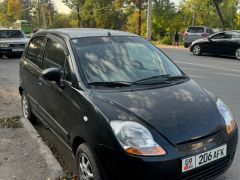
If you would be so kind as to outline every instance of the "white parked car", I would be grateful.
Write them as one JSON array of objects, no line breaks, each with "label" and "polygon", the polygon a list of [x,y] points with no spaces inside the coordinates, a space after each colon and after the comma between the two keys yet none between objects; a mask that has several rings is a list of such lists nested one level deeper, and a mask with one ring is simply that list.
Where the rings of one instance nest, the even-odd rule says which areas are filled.
[{"label": "white parked car", "polygon": [[18,55],[22,55],[22,54],[25,49],[25,47],[28,41],[29,40],[25,34],[25,33],[20,30],[10,29],[2,29],[4,28],[0,29],[0,57],[2,57],[4,55],[9,56]]}]

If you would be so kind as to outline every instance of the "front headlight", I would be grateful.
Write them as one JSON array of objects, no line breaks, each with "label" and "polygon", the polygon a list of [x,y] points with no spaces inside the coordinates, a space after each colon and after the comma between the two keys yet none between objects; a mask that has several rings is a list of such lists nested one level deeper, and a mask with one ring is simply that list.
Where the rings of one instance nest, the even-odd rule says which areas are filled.
[{"label": "front headlight", "polygon": [[236,124],[232,114],[228,107],[224,104],[222,100],[218,99],[216,103],[219,111],[225,121],[226,125],[226,130],[229,135],[232,131],[233,131],[236,126]]},{"label": "front headlight", "polygon": [[166,151],[154,141],[152,135],[147,128],[140,124],[132,121],[111,121],[110,124],[117,138],[124,150],[131,154],[138,155],[148,156],[165,155]]},{"label": "front headlight", "polygon": [[9,44],[5,43],[0,43],[0,47],[9,47]]}]

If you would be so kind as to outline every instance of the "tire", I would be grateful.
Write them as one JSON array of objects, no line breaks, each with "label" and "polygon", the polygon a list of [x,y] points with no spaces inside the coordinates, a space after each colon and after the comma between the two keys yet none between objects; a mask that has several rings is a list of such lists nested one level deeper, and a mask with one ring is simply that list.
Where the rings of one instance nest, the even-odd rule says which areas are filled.
[{"label": "tire", "polygon": [[104,179],[102,175],[98,161],[95,154],[94,153],[89,146],[85,143],[84,143],[80,145],[77,150],[76,155],[77,170],[78,176],[80,180],[102,180]]},{"label": "tire", "polygon": [[192,49],[193,54],[199,56],[202,54],[202,50],[200,45],[198,44],[197,44],[193,46]]},{"label": "tire", "polygon": [[188,48],[190,46],[186,43],[184,43],[184,48]]},{"label": "tire", "polygon": [[25,92],[22,92],[21,101],[23,116],[25,118],[31,121],[31,122],[35,121],[35,118],[33,114],[32,113],[31,107],[28,99]]},{"label": "tire", "polygon": [[238,60],[240,60],[240,47],[238,47],[235,52],[235,58]]}]

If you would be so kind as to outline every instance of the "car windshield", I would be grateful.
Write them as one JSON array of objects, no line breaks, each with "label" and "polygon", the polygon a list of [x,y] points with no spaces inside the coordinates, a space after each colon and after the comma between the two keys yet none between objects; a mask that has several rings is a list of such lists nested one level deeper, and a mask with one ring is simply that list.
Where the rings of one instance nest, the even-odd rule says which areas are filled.
[{"label": "car windshield", "polygon": [[137,82],[143,80],[150,80],[154,82],[158,81],[164,77],[177,77],[182,76],[181,71],[170,61],[168,57],[163,54],[160,50],[147,41],[142,38],[138,37],[93,37],[72,39],[72,45],[83,72],[89,84],[96,82]]},{"label": "car windshield", "polygon": [[17,30],[0,30],[0,38],[24,38],[24,35],[21,31]]},{"label": "car windshield", "polygon": [[204,32],[204,28],[202,27],[189,27],[187,31],[187,32],[192,33],[203,33]]}]

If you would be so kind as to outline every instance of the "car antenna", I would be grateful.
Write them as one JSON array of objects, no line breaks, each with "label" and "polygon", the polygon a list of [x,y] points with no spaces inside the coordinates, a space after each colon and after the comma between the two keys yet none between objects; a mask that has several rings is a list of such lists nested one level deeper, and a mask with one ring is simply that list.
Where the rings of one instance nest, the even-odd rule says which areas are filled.
[{"label": "car antenna", "polygon": [[108,36],[111,36],[111,34],[112,33],[108,32]]}]

